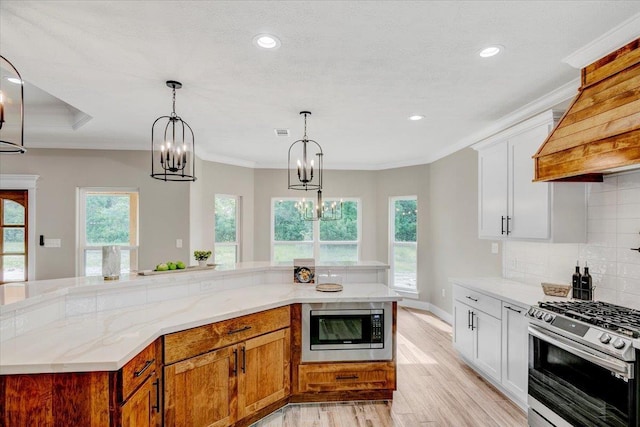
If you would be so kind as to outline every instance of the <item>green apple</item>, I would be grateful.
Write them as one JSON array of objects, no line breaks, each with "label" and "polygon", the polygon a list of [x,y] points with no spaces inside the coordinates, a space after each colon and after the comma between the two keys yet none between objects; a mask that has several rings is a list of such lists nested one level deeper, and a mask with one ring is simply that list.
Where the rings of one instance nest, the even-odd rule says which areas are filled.
[{"label": "green apple", "polygon": [[167,262],[168,269],[171,270],[176,270],[177,267],[175,263],[171,262]]},{"label": "green apple", "polygon": [[156,266],[156,271],[166,271],[170,269],[166,263],[161,263]]},{"label": "green apple", "polygon": [[177,269],[185,269],[186,267],[186,265],[181,261],[177,261],[176,264]]}]

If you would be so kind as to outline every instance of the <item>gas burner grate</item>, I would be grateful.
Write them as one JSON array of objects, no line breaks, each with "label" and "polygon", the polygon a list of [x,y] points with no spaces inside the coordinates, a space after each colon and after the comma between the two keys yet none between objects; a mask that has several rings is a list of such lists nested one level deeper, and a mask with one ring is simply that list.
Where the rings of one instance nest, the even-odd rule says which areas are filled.
[{"label": "gas burner grate", "polygon": [[615,332],[635,338],[640,337],[640,311],[600,301],[564,301],[562,302],[540,302],[539,307],[559,314]]}]

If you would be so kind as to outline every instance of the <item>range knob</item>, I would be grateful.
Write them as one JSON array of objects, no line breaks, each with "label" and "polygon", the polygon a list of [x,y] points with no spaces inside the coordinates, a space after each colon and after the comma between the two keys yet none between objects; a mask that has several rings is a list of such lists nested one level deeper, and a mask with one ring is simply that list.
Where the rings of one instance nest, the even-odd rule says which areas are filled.
[{"label": "range knob", "polygon": [[548,314],[545,314],[543,318],[545,322],[550,323],[553,319],[554,318],[553,315],[546,313]]},{"label": "range knob", "polygon": [[536,309],[532,307],[528,310],[528,315],[532,317],[533,317],[535,312],[536,312]]},{"label": "range knob", "polygon": [[619,349],[621,349],[625,347],[625,343],[622,339],[618,338],[615,340],[614,340],[612,344],[614,348]]},{"label": "range knob", "polygon": [[612,337],[608,334],[607,333],[603,333],[600,337],[599,339],[601,343],[606,344],[608,344],[611,340]]},{"label": "range knob", "polygon": [[542,319],[544,315],[545,314],[541,311],[537,311],[535,314],[535,317],[538,319]]}]

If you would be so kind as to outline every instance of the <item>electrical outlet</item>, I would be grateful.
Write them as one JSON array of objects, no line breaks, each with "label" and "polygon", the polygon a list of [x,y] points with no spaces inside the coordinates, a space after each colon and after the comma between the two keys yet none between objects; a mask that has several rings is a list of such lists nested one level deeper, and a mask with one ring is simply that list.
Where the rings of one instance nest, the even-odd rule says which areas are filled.
[{"label": "electrical outlet", "polygon": [[511,258],[509,263],[509,267],[512,269],[516,269],[517,267],[517,259],[515,258]]},{"label": "electrical outlet", "polygon": [[51,248],[60,248],[61,246],[61,239],[44,239],[44,247]]},{"label": "electrical outlet", "polygon": [[492,243],[491,246],[491,253],[494,254],[498,254],[499,252],[499,244],[497,243]]},{"label": "electrical outlet", "polygon": [[445,288],[442,288],[442,297],[445,297],[446,296],[446,292]]},{"label": "electrical outlet", "polygon": [[183,247],[183,243],[182,239],[176,239],[176,248],[181,248]]}]

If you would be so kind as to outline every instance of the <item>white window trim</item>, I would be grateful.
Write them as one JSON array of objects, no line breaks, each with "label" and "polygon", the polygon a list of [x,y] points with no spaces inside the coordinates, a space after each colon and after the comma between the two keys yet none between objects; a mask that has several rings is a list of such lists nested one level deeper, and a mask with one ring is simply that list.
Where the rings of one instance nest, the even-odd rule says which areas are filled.
[{"label": "white window trim", "polygon": [[[216,245],[221,246],[236,246],[236,262],[242,262],[242,214],[242,196],[238,195],[232,195],[228,194],[216,193],[214,196],[214,219],[213,223],[214,233],[213,239],[214,255]],[[216,242],[215,221],[215,200],[217,197],[232,198],[236,200],[236,238],[235,242]]]},{"label": "white window trim", "polygon": [[320,241],[320,221],[313,221],[313,240],[297,241],[275,241],[275,229],[274,225],[275,215],[275,203],[282,201],[292,201],[296,202],[301,200],[301,197],[274,197],[271,199],[270,232],[270,258],[271,262],[275,262],[274,257],[274,244],[313,244],[313,258],[319,261],[320,247],[321,244],[337,244],[351,245],[356,244],[357,250],[357,260],[361,261],[362,241],[362,202],[360,198],[354,197],[338,197],[324,198],[325,202],[333,201],[356,202],[357,206],[357,226],[358,240],[354,241]]},{"label": "white window trim", "polygon": [[[416,287],[412,288],[401,286],[396,286],[394,279],[395,275],[394,268],[394,257],[395,247],[397,244],[411,246],[416,246],[416,255],[418,252],[418,248],[417,244],[418,238],[418,230],[416,229],[416,242],[395,242],[395,202],[401,200],[418,200],[417,195],[408,195],[406,196],[395,196],[389,197],[388,209],[389,209],[388,243],[388,249],[389,275],[388,282],[393,290],[402,294],[401,295],[411,298],[418,299],[419,297],[418,284],[418,271],[417,260],[416,263]],[[416,221],[416,228],[418,225]]]},{"label": "white window trim", "polygon": [[[139,189],[132,187],[78,187],[76,191],[76,210],[78,214],[76,226],[76,276],[80,277],[85,275],[85,255],[87,250],[100,250],[102,246],[84,246],[83,237],[86,237],[86,215],[85,206],[86,194],[94,192],[116,193],[120,192],[127,193],[138,192],[138,212],[137,217],[138,225],[136,228],[138,235],[136,238],[138,245],[134,246],[130,246],[120,245],[121,249],[130,250],[139,250],[139,222],[140,215],[139,210]],[[139,253],[136,255],[139,257]]]},{"label": "white window trim", "polygon": [[39,175],[15,174],[0,174],[0,189],[5,190],[28,190],[28,209],[28,256],[27,263],[28,261],[27,275],[28,281],[37,280],[36,273],[36,250],[37,246],[36,241],[36,185]]}]

